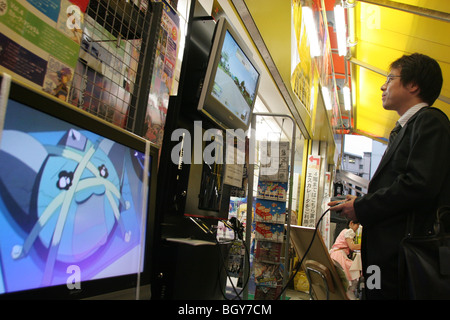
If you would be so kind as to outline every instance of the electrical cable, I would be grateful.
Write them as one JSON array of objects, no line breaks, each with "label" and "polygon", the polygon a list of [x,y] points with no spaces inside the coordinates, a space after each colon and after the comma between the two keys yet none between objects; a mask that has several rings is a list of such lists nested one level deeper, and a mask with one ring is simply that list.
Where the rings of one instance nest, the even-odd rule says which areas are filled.
[{"label": "electrical cable", "polygon": [[[216,238],[216,243],[215,247],[218,248],[219,252],[219,256],[221,257],[221,263],[222,267],[226,274],[228,279],[229,280],[236,295],[240,300],[240,293],[238,293],[238,292],[232,281],[225,264],[225,259],[224,259],[222,251],[220,247],[220,244],[224,244],[226,242],[219,242]],[[218,280],[220,288],[220,290],[222,295],[225,300],[231,300],[226,297],[226,291],[225,294],[220,281],[220,269],[218,275]]]},{"label": "electrical cable", "polygon": [[[226,296],[221,289],[222,293],[222,294],[226,300],[233,300],[237,298],[239,298],[239,300],[242,300],[241,295],[242,293],[245,289],[248,283],[250,276],[250,268],[248,268],[248,273],[247,278],[245,283],[242,287],[241,291],[238,292],[232,281],[231,277],[228,272],[228,270],[225,264],[225,260],[219,245],[224,243],[226,242],[219,242],[215,236],[216,246],[220,252],[220,256],[222,261],[222,266],[226,273],[228,279],[229,279],[232,286],[233,290],[236,295],[234,298],[230,299],[226,297]],[[245,246],[245,242],[242,238],[241,240],[243,245],[245,249],[245,251],[247,258],[248,263],[250,264],[250,256],[246,244]]]},{"label": "electrical cable", "polygon": [[[251,275],[250,262],[250,254],[247,247],[243,237],[244,227],[240,221],[237,218],[233,217],[229,219],[230,225],[227,220],[223,222],[227,227],[234,231],[236,241],[236,237],[241,241],[243,245],[245,250],[245,254],[247,258],[247,262],[249,266],[246,281],[243,285],[241,290],[239,293],[235,290],[234,290],[237,295],[237,297],[241,300],[240,296],[245,289],[248,284]],[[234,286],[230,278],[230,281],[234,289]]]},{"label": "electrical cable", "polygon": [[[324,211],[317,222],[313,233],[312,238],[302,258],[299,262],[294,273],[275,299],[273,300],[279,300],[281,296],[295,277],[300,270],[303,262],[308,253],[311,248],[315,238],[319,226],[325,214],[329,212],[330,208]],[[221,244],[217,239],[216,235],[208,229],[209,232],[204,232],[214,237],[216,244],[217,248],[219,249],[222,260],[222,266],[226,272],[227,276],[230,281],[237,298],[238,297],[240,301],[241,299],[240,295],[243,291],[247,285],[250,277],[250,266],[248,270],[247,280],[240,292],[238,292],[230,278],[231,278],[225,265],[225,259],[224,259],[219,245]],[[241,227],[240,223],[237,219],[232,221],[232,225],[231,229],[235,232],[235,238],[237,234],[239,239],[241,234],[240,232]],[[245,248],[248,259],[249,267],[250,265],[250,255],[243,239],[241,240]],[[222,295],[223,295],[225,299],[230,300],[235,300],[233,299],[227,299],[222,290]],[[197,226],[199,224],[196,222]]]},{"label": "electrical cable", "polygon": [[[228,299],[224,293],[220,281],[220,272],[218,276],[219,285],[221,289],[222,296],[227,300],[234,300],[235,298],[239,298],[239,300],[242,300],[241,295],[244,290],[248,284],[250,277],[250,267],[248,269],[248,273],[246,281],[242,288],[240,292],[235,287],[228,272],[227,266],[225,265],[225,261],[220,245],[226,243],[226,241],[222,242],[219,242],[215,233],[199,219],[197,218],[190,217],[190,220],[196,224],[204,233],[212,237],[216,244],[214,245],[218,248],[222,266],[229,280],[236,295],[233,299]],[[244,247],[247,258],[247,261],[250,266],[250,254],[243,238],[243,226],[239,220],[235,218],[230,218],[230,225],[227,220],[222,222],[229,228],[234,231],[236,241],[236,237],[241,240]]]},{"label": "electrical cable", "polygon": [[248,265],[249,265],[248,272],[246,279],[246,282],[244,283],[240,292],[237,292],[236,287],[235,289],[234,285],[231,280],[225,265],[225,263],[223,263],[224,268],[226,271],[229,279],[232,285],[233,289],[236,294],[236,297],[230,300],[234,300],[235,298],[239,298],[239,300],[242,300],[241,297],[242,292],[244,291],[248,284],[250,277],[251,273],[250,262],[250,254],[247,247],[245,242],[243,239],[243,230],[244,230],[243,226],[239,220],[233,217],[230,220],[230,221],[232,225],[231,229],[235,232],[235,239],[237,235],[237,238],[242,241],[242,245],[244,246]]}]

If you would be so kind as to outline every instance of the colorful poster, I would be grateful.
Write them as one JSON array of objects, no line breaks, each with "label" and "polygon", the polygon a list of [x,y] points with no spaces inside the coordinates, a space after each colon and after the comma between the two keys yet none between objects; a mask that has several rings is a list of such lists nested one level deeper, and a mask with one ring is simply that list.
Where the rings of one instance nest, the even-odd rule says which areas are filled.
[{"label": "colorful poster", "polygon": [[144,137],[157,145],[161,145],[164,133],[164,127],[166,119],[169,97],[171,93],[175,69],[177,61],[177,56],[179,40],[179,18],[177,14],[165,1],[161,1],[164,5],[161,21],[161,26],[158,37],[157,50],[155,58],[148,102],[145,123]]},{"label": "colorful poster", "polygon": [[56,96],[62,100],[66,101],[70,88],[74,70],[77,62],[81,38],[81,28],[83,21],[83,14],[78,6],[67,0],[0,0],[0,44],[2,48],[0,55],[0,71],[8,73],[19,80],[32,86],[36,87]]}]

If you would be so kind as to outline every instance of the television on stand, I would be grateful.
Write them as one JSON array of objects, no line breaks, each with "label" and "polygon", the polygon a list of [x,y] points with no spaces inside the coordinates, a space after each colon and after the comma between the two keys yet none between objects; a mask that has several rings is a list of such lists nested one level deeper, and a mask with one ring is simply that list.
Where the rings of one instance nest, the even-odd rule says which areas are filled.
[{"label": "television on stand", "polygon": [[141,286],[150,284],[151,255],[158,155],[158,149],[147,141],[141,138],[47,94],[13,80],[8,91],[9,76],[2,75],[0,114],[2,121],[0,141],[0,299],[81,299],[128,290],[132,292],[128,298],[141,298]]},{"label": "television on stand", "polygon": [[[238,180],[234,186],[228,183],[227,178],[233,170],[239,172],[239,167],[235,163],[227,163],[227,152],[235,152],[234,148],[235,142],[225,141],[231,137],[236,138],[238,144],[245,144],[245,132],[249,127],[258,91],[261,73],[251,55],[250,51],[241,38],[226,18],[219,18],[215,26],[204,76],[200,81],[199,95],[197,110],[215,124],[216,128],[222,132],[222,143],[214,141],[205,143],[202,149],[206,152],[208,144],[218,146],[215,151],[221,150],[215,158],[222,158],[220,162],[197,164],[191,164],[187,191],[185,215],[189,216],[219,219],[219,220],[228,219],[229,203],[233,186],[241,187]],[[226,134],[225,130],[231,130],[231,135]]]},{"label": "television on stand", "polygon": [[197,109],[216,123],[223,129],[240,129],[247,130],[249,126],[259,86],[261,72],[252,58],[249,50],[243,41],[226,18],[221,18],[217,21],[214,33],[205,75],[203,80],[200,85],[200,95]]}]

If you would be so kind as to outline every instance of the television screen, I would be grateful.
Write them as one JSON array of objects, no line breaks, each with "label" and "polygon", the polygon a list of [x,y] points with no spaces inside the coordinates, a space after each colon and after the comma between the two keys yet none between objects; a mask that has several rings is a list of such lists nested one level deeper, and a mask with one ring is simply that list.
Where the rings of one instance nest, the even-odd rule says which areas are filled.
[{"label": "television screen", "polygon": [[[132,136],[82,114],[72,117],[73,110],[62,104],[15,85],[16,91],[11,90],[6,106],[0,107],[4,120],[0,143],[0,295],[61,285],[68,292],[75,289],[82,289],[87,281],[113,278],[128,275],[136,275],[144,271],[144,252],[147,221],[149,168],[152,160],[146,143]],[[49,113],[40,108],[39,104],[48,109]]]},{"label": "television screen", "polygon": [[256,97],[256,89],[259,77],[259,74],[248,59],[228,30],[227,29],[225,36],[218,66],[213,85],[212,95],[225,106],[244,123],[248,123],[254,101]]},{"label": "television screen", "polygon": [[240,128],[246,130],[249,125],[258,89],[260,77],[260,73],[256,65],[251,59],[248,50],[238,35],[233,29],[226,19],[221,18],[218,22],[216,28],[210,53],[209,60],[199,101],[198,109],[208,116],[223,128],[228,129],[236,129]]}]

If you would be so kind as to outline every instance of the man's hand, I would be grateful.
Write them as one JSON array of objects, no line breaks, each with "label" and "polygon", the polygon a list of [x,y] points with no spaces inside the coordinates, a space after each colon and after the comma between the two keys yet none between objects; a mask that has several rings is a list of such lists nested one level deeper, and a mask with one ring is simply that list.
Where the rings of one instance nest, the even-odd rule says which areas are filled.
[{"label": "man's hand", "polygon": [[343,216],[352,221],[357,221],[357,218],[354,210],[354,206],[353,205],[356,198],[356,196],[352,195],[346,195],[346,200],[342,201],[343,200],[332,201],[328,203],[328,206],[330,206],[330,211],[336,211],[342,216]]}]

